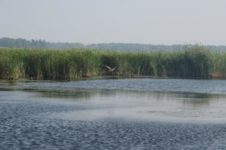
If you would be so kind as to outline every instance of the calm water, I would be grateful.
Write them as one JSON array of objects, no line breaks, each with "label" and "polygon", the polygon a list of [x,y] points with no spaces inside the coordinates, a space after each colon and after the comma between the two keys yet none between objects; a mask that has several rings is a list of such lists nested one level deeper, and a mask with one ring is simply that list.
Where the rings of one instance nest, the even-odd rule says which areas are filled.
[{"label": "calm water", "polygon": [[122,79],[118,80],[89,80],[69,82],[41,82],[23,81],[10,83],[5,81],[0,81],[0,149],[88,149],[184,149],[226,149],[226,81],[222,80],[186,80],[164,79]]}]

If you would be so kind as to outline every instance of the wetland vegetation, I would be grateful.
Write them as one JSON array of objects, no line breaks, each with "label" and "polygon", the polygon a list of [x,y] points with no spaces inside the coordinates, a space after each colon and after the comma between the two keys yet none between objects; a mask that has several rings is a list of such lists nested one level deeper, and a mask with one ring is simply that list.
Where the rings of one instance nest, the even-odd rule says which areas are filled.
[{"label": "wetland vegetation", "polygon": [[[13,80],[24,78],[28,79],[49,80],[72,80],[90,77],[101,76],[132,77],[146,76],[157,77],[196,78],[226,78],[226,53],[222,52],[213,52],[201,46],[194,46],[196,47],[189,48],[182,51],[158,52],[130,52],[106,51],[95,49],[76,49],[60,50],[38,49],[22,49],[4,48],[0,49],[0,79]],[[113,68],[111,71],[108,67]]]}]

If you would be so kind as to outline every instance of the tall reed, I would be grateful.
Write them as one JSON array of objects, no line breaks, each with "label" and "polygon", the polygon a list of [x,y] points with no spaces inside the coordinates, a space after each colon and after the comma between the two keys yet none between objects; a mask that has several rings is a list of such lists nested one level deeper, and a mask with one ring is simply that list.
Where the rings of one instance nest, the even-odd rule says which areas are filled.
[{"label": "tall reed", "polygon": [[[71,80],[95,76],[105,76],[105,75],[130,77],[139,76],[167,77],[188,78],[226,78],[226,53],[211,52],[203,47],[199,46],[195,47],[178,52],[127,52],[105,51],[90,49],[81,49],[59,50],[35,49],[0,49],[0,79],[18,79],[22,78],[44,80]],[[113,70],[108,70],[110,69],[107,67],[114,68]]]}]

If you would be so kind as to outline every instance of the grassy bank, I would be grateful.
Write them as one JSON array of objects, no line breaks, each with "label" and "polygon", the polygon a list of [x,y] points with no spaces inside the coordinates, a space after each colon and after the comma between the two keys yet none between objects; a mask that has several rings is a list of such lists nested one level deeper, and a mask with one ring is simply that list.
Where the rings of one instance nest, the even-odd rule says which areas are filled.
[{"label": "grassy bank", "polygon": [[[210,52],[204,48],[199,46],[179,52],[120,52],[106,51],[82,49],[64,50],[50,50],[38,49],[34,50],[24,49],[0,49],[0,79],[16,79],[25,78],[29,79],[67,80],[72,80],[87,77],[108,75],[129,77],[138,76],[168,77],[189,78],[226,78],[226,53],[222,53]],[[116,68],[111,70],[107,66],[111,68]]]}]

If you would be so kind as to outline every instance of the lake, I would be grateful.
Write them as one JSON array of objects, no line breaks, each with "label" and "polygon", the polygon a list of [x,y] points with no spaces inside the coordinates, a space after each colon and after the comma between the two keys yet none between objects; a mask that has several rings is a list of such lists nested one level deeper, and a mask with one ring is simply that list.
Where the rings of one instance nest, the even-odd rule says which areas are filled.
[{"label": "lake", "polygon": [[194,150],[209,149],[226,149],[226,80],[198,80],[176,79],[102,79],[100,80],[88,80],[61,82],[51,81],[29,81],[23,80],[15,82],[0,81],[0,149],[48,149],[52,150],[59,149],[73,149],[96,150],[103,149],[134,149],[138,150],[145,149],[190,149]]}]

